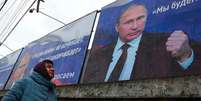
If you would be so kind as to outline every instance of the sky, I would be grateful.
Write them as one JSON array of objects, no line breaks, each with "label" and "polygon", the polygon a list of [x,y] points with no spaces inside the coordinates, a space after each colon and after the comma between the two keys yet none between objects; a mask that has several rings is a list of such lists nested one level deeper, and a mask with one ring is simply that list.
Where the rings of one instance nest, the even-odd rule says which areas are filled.
[{"label": "sky", "polygon": [[[48,17],[41,13],[36,13],[36,10],[32,13],[27,13],[17,25],[13,31],[11,32],[12,29],[23,15],[29,7],[33,2],[35,0],[8,0],[8,1],[4,7],[0,12],[0,42],[4,41],[3,40],[10,31],[11,33],[7,39],[0,47],[0,58],[1,58],[15,51],[24,47],[29,43],[42,37],[50,32],[63,26],[63,24],[59,22]],[[46,2],[41,2],[40,5],[40,11],[63,22],[63,23],[67,24],[83,16],[96,10],[100,10],[102,7],[107,5],[115,1],[116,0],[43,0]],[[36,8],[36,3],[31,7],[32,8]],[[6,47],[6,46],[13,50],[12,51],[7,48]]]}]

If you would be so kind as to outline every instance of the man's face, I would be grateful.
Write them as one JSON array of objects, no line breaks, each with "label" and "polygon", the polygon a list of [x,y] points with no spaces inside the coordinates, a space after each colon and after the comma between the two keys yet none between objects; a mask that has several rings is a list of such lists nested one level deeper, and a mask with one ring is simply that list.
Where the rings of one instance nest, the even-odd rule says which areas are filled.
[{"label": "man's face", "polygon": [[125,11],[122,15],[120,19],[118,24],[117,24],[115,28],[116,28],[116,30],[119,34],[120,39],[124,42],[128,42],[136,38],[144,31],[147,15],[147,13],[145,7],[140,5],[136,5],[138,6],[132,6],[128,8],[129,9]]},{"label": "man's face", "polygon": [[52,64],[50,63],[45,63],[45,67],[48,74],[50,78],[53,78],[54,76],[54,69]]}]

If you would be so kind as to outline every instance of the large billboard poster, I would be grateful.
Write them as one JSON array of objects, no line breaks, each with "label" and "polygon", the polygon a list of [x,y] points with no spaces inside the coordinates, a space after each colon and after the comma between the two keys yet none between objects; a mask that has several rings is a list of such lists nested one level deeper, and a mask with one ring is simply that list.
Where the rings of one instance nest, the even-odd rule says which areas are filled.
[{"label": "large billboard poster", "polygon": [[115,81],[128,80],[132,80],[154,78],[174,77],[178,76],[197,75],[201,75],[201,28],[200,30],[201,24],[201,0],[118,0],[113,3],[102,8],[93,43],[92,47],[83,77],[83,83],[111,82]]},{"label": "large billboard poster", "polygon": [[10,78],[9,78],[7,83],[4,89],[6,89],[6,90],[12,87],[13,84],[14,86],[15,81],[21,79],[24,75],[24,74],[26,71],[26,67],[29,61],[29,55],[25,54],[25,50],[23,47],[22,50],[21,54],[20,54],[18,59],[11,74]]},{"label": "large billboard poster", "polygon": [[32,71],[33,67],[39,62],[45,59],[49,59],[53,61],[54,62],[55,74],[53,81],[57,86],[65,85],[74,84],[78,83],[83,64],[87,50],[90,38],[96,15],[97,12],[95,11],[77,20],[72,22],[57,30],[52,32],[41,38],[35,41],[30,43],[25,47],[21,61],[21,64],[25,64],[23,71],[24,75],[25,76],[29,75]]},{"label": "large billboard poster", "polygon": [[0,60],[0,89],[1,91],[4,87],[13,69],[18,58],[20,54],[21,50],[18,50],[8,55],[1,59]]}]

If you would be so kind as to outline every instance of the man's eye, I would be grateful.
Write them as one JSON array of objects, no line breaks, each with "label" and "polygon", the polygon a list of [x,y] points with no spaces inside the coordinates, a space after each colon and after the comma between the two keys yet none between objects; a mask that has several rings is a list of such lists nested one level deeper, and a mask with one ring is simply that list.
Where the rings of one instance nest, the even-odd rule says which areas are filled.
[{"label": "man's eye", "polygon": [[129,21],[124,22],[124,24],[130,24],[134,21],[133,20],[129,20]]},{"label": "man's eye", "polygon": [[137,20],[141,20],[145,18],[144,14],[143,16],[138,17]]}]

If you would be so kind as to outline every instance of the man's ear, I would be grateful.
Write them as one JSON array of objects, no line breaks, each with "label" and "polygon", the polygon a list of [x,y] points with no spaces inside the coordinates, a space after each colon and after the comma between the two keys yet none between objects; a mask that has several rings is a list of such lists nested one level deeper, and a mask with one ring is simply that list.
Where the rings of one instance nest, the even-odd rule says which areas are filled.
[{"label": "man's ear", "polygon": [[118,28],[118,24],[116,24],[115,27],[116,32],[119,32]]}]

